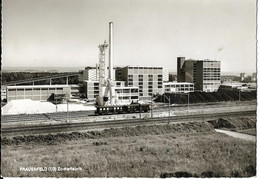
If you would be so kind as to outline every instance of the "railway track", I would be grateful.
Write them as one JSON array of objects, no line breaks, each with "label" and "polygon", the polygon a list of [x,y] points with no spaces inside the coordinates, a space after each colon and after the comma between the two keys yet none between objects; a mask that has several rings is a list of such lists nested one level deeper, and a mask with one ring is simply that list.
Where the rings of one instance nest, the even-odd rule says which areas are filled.
[{"label": "railway track", "polygon": [[[91,117],[95,115],[95,111],[72,111],[68,112],[62,112],[54,113],[34,114],[30,114],[10,115],[2,115],[1,118],[1,123],[23,122],[40,121],[38,122],[49,120],[57,120],[66,119],[68,114],[69,119],[83,118],[87,118]],[[207,107],[212,108],[226,108],[232,105],[235,106],[242,106],[240,107],[247,106],[254,106],[256,102],[248,101],[250,102],[234,103],[230,104],[224,103],[214,103],[208,104],[210,103],[204,104],[192,104],[189,106],[189,110],[193,110],[194,109],[198,110],[203,109],[207,109]],[[177,111],[183,110],[187,110],[187,104],[181,104],[183,105],[178,105],[170,106],[170,110],[174,112]],[[168,105],[164,105],[166,106],[159,106],[153,109],[154,112],[163,112],[168,111]],[[208,105],[210,106],[205,106]]]},{"label": "railway track", "polygon": [[203,121],[209,118],[215,118],[231,116],[253,115],[257,114],[255,110],[251,110],[253,111],[233,112],[219,113],[199,115],[195,115],[173,116],[169,118],[167,117],[140,119],[117,120],[113,121],[88,122],[74,123],[66,123],[47,125],[28,126],[14,127],[6,127],[2,128],[2,136],[16,135],[35,134],[57,133],[60,132],[69,132],[87,130],[103,129],[115,127],[119,127],[134,126],[140,125],[161,124],[170,122],[174,122],[197,121]]}]

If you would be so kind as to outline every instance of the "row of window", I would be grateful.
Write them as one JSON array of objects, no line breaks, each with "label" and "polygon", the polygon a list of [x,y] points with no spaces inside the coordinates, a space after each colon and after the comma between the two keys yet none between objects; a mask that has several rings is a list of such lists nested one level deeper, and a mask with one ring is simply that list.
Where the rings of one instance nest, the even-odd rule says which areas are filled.
[{"label": "row of window", "polygon": [[203,68],[203,72],[212,71],[216,71],[220,72],[220,68]]},{"label": "row of window", "polygon": [[43,91],[52,90],[56,90],[54,89],[59,90],[63,90],[63,88],[34,88],[30,89],[26,88],[27,89],[8,89],[8,91],[31,91],[36,90],[37,91],[41,90]]},{"label": "row of window", "polygon": [[128,69],[164,69],[161,67],[128,67]]},{"label": "row of window", "polygon": [[216,78],[212,77],[206,77],[208,78],[203,78],[203,80],[221,80],[221,78],[219,77],[214,77]]}]

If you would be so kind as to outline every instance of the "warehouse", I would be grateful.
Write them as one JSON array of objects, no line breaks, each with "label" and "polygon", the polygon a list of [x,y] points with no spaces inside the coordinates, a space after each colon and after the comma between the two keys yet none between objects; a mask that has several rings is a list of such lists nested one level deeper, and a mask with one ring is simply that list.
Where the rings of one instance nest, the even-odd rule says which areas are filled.
[{"label": "warehouse", "polygon": [[7,86],[6,88],[7,102],[12,101],[10,100],[27,99],[43,101],[47,101],[49,97],[53,94],[65,94],[66,99],[70,99],[72,95],[74,95],[78,93],[79,86],[77,85],[33,85],[29,86],[25,85],[27,86]]}]

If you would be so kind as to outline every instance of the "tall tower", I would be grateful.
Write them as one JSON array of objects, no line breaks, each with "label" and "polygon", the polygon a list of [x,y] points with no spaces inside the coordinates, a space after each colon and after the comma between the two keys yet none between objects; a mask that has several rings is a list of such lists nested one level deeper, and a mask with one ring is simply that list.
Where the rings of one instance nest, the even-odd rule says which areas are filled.
[{"label": "tall tower", "polygon": [[180,82],[184,82],[185,80],[185,73],[183,67],[184,67],[185,57],[177,57],[177,81]]},{"label": "tall tower", "polygon": [[99,90],[100,88],[99,93],[99,95],[102,96],[103,94],[102,87],[106,86],[106,81],[105,77],[106,71],[105,54],[105,50],[107,49],[108,45],[105,40],[104,44],[102,44],[98,46],[100,51],[99,54]]},{"label": "tall tower", "polygon": [[109,22],[109,78],[108,76],[109,80],[112,80],[113,76],[113,22]]}]

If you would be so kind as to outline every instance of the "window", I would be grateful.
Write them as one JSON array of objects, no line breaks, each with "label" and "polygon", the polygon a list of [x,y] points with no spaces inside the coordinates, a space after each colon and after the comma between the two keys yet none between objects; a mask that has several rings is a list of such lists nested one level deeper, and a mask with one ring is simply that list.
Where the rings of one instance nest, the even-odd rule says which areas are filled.
[{"label": "window", "polygon": [[138,89],[131,89],[131,93],[138,92]]},{"label": "window", "polygon": [[138,99],[138,96],[132,96],[131,99]]}]

